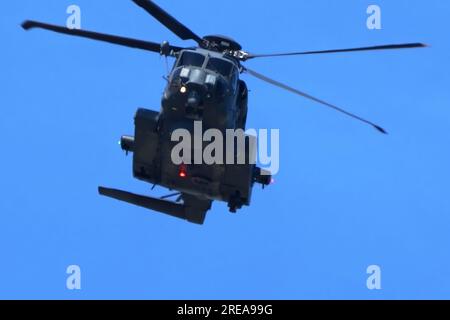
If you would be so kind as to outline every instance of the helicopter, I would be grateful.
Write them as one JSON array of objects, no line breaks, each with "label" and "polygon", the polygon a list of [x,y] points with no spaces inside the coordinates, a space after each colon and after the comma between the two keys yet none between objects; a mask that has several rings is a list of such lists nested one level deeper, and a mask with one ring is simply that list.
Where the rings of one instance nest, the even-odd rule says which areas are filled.
[{"label": "helicopter", "polygon": [[[158,43],[78,29],[73,29],[36,21],[28,20],[22,23],[23,29],[28,30],[37,28],[72,36],[76,36],[156,53],[166,57],[172,57],[176,59],[172,70],[167,78],[167,83],[162,98],[160,111],[138,109],[134,118],[134,136],[125,135],[121,137],[120,146],[126,153],[133,152],[133,177],[156,186],[161,186],[176,192],[160,198],[140,195],[112,188],[99,187],[98,191],[100,195],[159,212],[197,224],[203,224],[207,213],[211,208],[213,201],[227,202],[230,212],[235,212],[243,207],[250,205],[253,187],[256,183],[265,186],[270,185],[272,181],[271,173],[258,167],[249,159],[254,158],[254,150],[250,147],[252,136],[245,135],[245,163],[221,164],[211,164],[173,163],[171,155],[174,145],[171,136],[175,130],[182,128],[193,133],[195,122],[201,122],[205,130],[214,128],[223,132],[229,129],[246,129],[249,90],[245,81],[241,79],[241,74],[247,74],[285,90],[313,101],[373,127],[382,134],[387,134],[386,130],[376,124],[353,113],[261,74],[244,66],[243,62],[258,58],[280,57],[367,51],[420,48],[427,46],[422,43],[412,43],[384,45],[345,49],[265,54],[256,54],[245,51],[241,45],[232,38],[220,35],[199,36],[151,0],[132,0],[135,4],[143,9],[182,40],[192,40],[198,44],[194,47],[185,47],[175,46],[166,41]],[[234,148],[227,151],[236,156],[239,151]],[[168,199],[178,197],[173,201]]]}]

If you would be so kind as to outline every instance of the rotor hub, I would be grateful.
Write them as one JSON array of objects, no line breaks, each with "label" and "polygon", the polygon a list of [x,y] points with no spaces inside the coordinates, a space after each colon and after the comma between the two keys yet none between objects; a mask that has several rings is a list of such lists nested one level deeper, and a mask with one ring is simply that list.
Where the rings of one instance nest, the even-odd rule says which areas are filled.
[{"label": "rotor hub", "polygon": [[216,50],[220,52],[230,51],[234,51],[233,52],[242,50],[242,47],[238,42],[231,38],[225,36],[219,35],[208,35],[210,36],[206,36],[202,39],[204,40],[204,44],[208,50],[209,49]]}]

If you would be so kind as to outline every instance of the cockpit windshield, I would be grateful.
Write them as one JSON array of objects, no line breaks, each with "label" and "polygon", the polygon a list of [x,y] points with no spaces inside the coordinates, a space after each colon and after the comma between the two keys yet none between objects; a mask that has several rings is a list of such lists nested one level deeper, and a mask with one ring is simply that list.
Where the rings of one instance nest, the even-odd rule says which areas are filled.
[{"label": "cockpit windshield", "polygon": [[206,68],[210,70],[218,73],[222,75],[227,78],[230,76],[232,70],[234,65],[230,62],[226,60],[211,57],[209,60]]},{"label": "cockpit windshield", "polygon": [[205,60],[205,56],[201,54],[194,52],[189,51],[185,51],[179,59],[178,66],[187,66],[202,67]]}]

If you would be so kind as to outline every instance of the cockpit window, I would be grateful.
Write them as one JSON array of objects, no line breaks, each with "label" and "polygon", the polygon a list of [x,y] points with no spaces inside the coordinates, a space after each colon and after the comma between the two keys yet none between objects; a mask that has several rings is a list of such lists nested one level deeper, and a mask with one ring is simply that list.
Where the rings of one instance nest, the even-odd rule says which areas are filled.
[{"label": "cockpit window", "polygon": [[233,68],[233,64],[227,60],[215,58],[210,58],[207,65],[207,69],[218,73],[224,76],[225,77],[229,77]]},{"label": "cockpit window", "polygon": [[178,64],[178,66],[189,66],[202,67],[206,57],[198,53],[194,52],[185,51],[180,58]]}]

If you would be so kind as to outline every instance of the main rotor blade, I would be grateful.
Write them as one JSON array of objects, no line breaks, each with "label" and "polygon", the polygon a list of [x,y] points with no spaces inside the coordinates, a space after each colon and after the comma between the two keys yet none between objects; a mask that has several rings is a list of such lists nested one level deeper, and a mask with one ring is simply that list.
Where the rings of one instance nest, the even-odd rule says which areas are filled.
[{"label": "main rotor blade", "polygon": [[203,42],[202,38],[197,35],[192,31],[160,7],[153,2],[149,0],[133,0],[133,2],[142,8],[155,18],[161,23],[165,26],[171,31],[183,40],[193,40],[200,44]]},{"label": "main rotor blade", "polygon": [[[157,43],[112,35],[76,29],[71,29],[64,27],[49,24],[35,21],[31,21],[27,20],[22,25],[22,29],[29,30],[34,28],[38,28],[68,35],[86,38],[110,43],[127,47],[135,48],[153,52],[161,53],[161,45]],[[181,50],[182,48],[172,46],[169,48],[175,52]]]},{"label": "main rotor blade", "polygon": [[400,44],[386,45],[365,47],[345,49],[326,50],[320,51],[312,51],[296,52],[286,53],[264,54],[250,54],[245,58],[246,60],[250,59],[268,57],[276,57],[287,56],[304,55],[321,54],[334,53],[351,52],[366,51],[389,50],[399,49],[403,49],[420,48],[427,47],[427,45],[422,43],[409,43],[405,44]]},{"label": "main rotor blade", "polygon": [[281,88],[316,102],[326,106],[357,120],[370,125],[383,134],[387,134],[386,130],[372,122],[360,117],[345,110],[329,103],[314,97],[308,94],[288,86],[275,80],[269,78],[259,73],[249,69],[243,66],[245,72],[259,79]]}]

